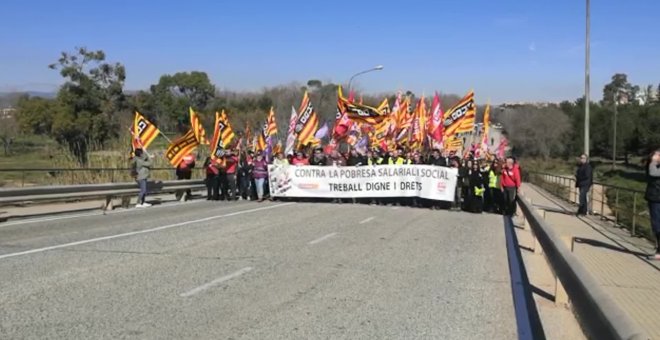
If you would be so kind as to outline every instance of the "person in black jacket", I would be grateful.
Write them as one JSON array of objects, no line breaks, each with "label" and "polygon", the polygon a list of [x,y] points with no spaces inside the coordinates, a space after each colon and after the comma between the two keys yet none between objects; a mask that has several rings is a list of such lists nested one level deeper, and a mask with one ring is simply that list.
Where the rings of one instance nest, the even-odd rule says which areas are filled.
[{"label": "person in black jacket", "polygon": [[577,168],[575,177],[576,179],[576,186],[579,190],[579,207],[576,215],[586,215],[588,211],[588,201],[587,195],[590,189],[593,182],[593,170],[591,166],[588,161],[588,157],[583,153],[580,157],[578,168]]},{"label": "person in black jacket", "polygon": [[247,200],[248,198],[252,199],[253,197],[251,190],[253,187],[252,183],[254,180],[252,176],[253,172],[253,167],[252,158],[244,152],[240,154],[238,169],[239,197],[239,200]]},{"label": "person in black jacket", "polygon": [[462,165],[458,171],[458,183],[457,183],[460,188],[460,202],[462,210],[469,210],[469,197],[470,188],[469,183],[470,177],[472,170],[472,160],[464,160]]},{"label": "person in black jacket", "polygon": [[656,251],[654,255],[649,256],[649,260],[660,260],[660,149],[652,153],[646,170],[647,184],[645,195],[645,199],[647,200],[648,204],[652,230],[656,238]]},{"label": "person in black jacket", "polygon": [[350,166],[362,166],[366,165],[366,158],[361,155],[354,149],[352,149],[349,156],[347,160],[347,165]]},{"label": "person in black jacket", "polygon": [[483,213],[484,195],[485,190],[484,187],[484,179],[478,162],[474,161],[470,170],[469,178],[468,205],[468,211],[475,213]]},{"label": "person in black jacket", "polygon": [[323,148],[315,148],[312,157],[310,157],[309,165],[321,166],[325,166],[326,164],[326,157],[323,152]]}]

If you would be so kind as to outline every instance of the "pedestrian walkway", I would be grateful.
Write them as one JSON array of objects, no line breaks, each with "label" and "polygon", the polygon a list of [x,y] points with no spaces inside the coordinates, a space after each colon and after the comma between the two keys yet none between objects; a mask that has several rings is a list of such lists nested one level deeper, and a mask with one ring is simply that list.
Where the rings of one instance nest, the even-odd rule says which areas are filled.
[{"label": "pedestrian walkway", "polygon": [[660,263],[646,260],[645,256],[653,252],[654,246],[646,240],[630,237],[628,231],[617,228],[602,221],[596,216],[580,217],[575,216],[575,207],[526,182],[522,188],[523,196],[532,202],[546,221],[562,238],[567,240],[574,254],[602,287],[623,310],[653,339],[660,339],[660,314],[658,310],[660,303]]}]

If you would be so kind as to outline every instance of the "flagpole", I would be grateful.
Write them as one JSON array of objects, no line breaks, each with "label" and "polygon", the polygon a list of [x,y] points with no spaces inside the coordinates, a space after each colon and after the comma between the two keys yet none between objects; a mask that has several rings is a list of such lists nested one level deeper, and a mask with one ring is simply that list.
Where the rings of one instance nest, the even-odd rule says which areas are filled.
[{"label": "flagpole", "polygon": [[165,133],[160,133],[160,135],[164,138],[171,144],[172,142],[173,141],[164,134]]},{"label": "flagpole", "polygon": [[[132,135],[133,139],[137,140],[139,143],[140,148],[147,154],[147,156],[151,157],[151,155],[147,150],[142,143],[141,139],[137,137],[134,133],[130,127],[129,130],[128,128],[129,132]],[[132,145],[132,142],[131,143]]]}]

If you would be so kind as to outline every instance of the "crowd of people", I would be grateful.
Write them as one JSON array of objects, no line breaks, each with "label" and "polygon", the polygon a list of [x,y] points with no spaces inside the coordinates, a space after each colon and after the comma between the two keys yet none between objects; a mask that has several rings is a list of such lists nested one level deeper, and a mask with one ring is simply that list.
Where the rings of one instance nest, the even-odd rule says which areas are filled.
[{"label": "crowd of people", "polygon": [[[457,187],[454,203],[417,198],[338,199],[329,200],[338,203],[359,203],[389,205],[400,205],[438,209],[457,209],[477,213],[486,212],[513,215],[516,208],[515,199],[521,183],[520,169],[514,158],[499,159],[495,157],[477,158],[472,152],[463,157],[454,152],[435,150],[425,153],[405,150],[401,148],[387,152],[375,149],[361,153],[354,149],[346,153],[342,153],[335,149],[327,152],[320,147],[307,152],[299,151],[287,156],[280,152],[271,159],[261,152],[226,150],[222,157],[215,158],[207,157],[203,165],[206,177],[207,199],[216,201],[250,200],[261,202],[270,198],[268,180],[268,165],[325,166],[359,166],[421,164],[454,168],[458,169]],[[187,154],[176,169],[177,179],[191,179],[196,157]],[[139,168],[148,168],[151,162],[140,149],[135,158]],[[141,189],[148,178],[148,169],[136,171],[141,174],[137,179]],[[191,192],[177,193],[177,199],[186,200],[190,198]],[[138,207],[149,206],[144,200],[146,190],[139,197]],[[320,198],[312,201],[329,201]]]}]

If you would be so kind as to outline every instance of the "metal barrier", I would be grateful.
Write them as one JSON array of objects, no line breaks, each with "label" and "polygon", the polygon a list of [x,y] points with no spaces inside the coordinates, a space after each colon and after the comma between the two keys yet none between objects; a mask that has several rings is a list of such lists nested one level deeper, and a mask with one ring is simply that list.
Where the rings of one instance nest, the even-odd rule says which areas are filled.
[{"label": "metal barrier", "polygon": [[[114,183],[60,186],[44,186],[23,188],[5,189],[0,190],[0,205],[34,202],[93,199],[104,198],[106,201],[103,210],[112,209],[112,199],[117,198],[135,195],[139,192],[136,182],[125,182],[123,183]],[[180,181],[152,181],[148,182],[147,187],[148,193],[152,194],[178,192],[186,190],[197,190],[206,188],[203,180],[182,180]]]},{"label": "metal barrier", "polygon": [[[656,241],[651,231],[650,218],[647,205],[645,204],[643,191],[611,185],[599,182],[594,182],[589,192],[589,211],[605,220],[613,221],[617,226],[622,226],[629,230],[632,236],[643,236],[651,240]],[[528,171],[526,175],[527,181],[544,189],[557,197],[574,204],[579,204],[579,191],[575,186],[575,178],[541,172]]]},{"label": "metal barrier", "polygon": [[[130,172],[130,168],[17,168],[13,169],[0,169],[0,187],[22,187],[38,185],[69,185],[103,183],[112,183],[127,182],[131,180]],[[151,168],[151,172],[153,176],[164,180],[171,180],[175,179],[175,169],[170,167],[164,168]],[[200,173],[199,177],[203,177],[204,168],[194,168],[192,173]]]},{"label": "metal barrier", "polygon": [[518,202],[535,239],[534,242],[540,245],[556,277],[561,282],[556,284],[561,286],[562,291],[564,288],[577,312],[577,315],[589,338],[598,339],[650,339],[625,312],[619,308],[609,295],[602,290],[597,282],[571,252],[560,236],[539,216],[532,204],[522,197],[518,197]]}]

